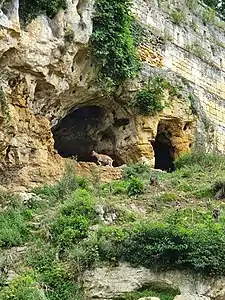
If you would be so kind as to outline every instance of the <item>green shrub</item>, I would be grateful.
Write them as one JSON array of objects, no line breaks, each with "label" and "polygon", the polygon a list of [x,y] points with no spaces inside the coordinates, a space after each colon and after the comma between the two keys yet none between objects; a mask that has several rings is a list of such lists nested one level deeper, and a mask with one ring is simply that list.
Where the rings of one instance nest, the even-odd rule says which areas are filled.
[{"label": "green shrub", "polygon": [[170,98],[171,97],[176,96],[180,96],[180,87],[176,86],[173,86],[167,79],[160,76],[156,76],[154,77],[150,77],[147,84],[143,89],[138,92],[134,100],[131,105],[134,107],[138,108],[140,113],[144,115],[154,115],[159,112],[163,110],[164,106],[163,102],[166,89],[169,93]]},{"label": "green shrub", "polygon": [[58,216],[51,226],[52,233],[54,242],[62,246],[70,246],[74,244],[78,240],[87,237],[88,231],[89,226],[95,223],[97,219],[97,215],[94,209],[94,203],[90,194],[88,191],[80,189],[74,192],[68,200],[63,204],[61,208]]},{"label": "green shrub", "polygon": [[2,208],[6,207],[19,208],[22,206],[22,202],[19,196],[17,195],[12,193],[6,192],[1,191],[0,194],[0,207]]},{"label": "green shrub", "polygon": [[196,8],[198,4],[198,1],[196,0],[187,0],[187,5],[190,10],[194,11]]},{"label": "green shrub", "polygon": [[170,13],[170,15],[171,21],[177,25],[180,25],[185,22],[186,18],[184,13],[183,11],[173,10]]},{"label": "green shrub", "polygon": [[8,286],[4,287],[0,290],[0,300],[42,300],[46,299],[43,291],[40,286],[39,286],[35,280],[35,276],[32,272],[28,272],[24,274],[19,276],[12,280]]},{"label": "green shrub", "polygon": [[45,268],[45,269],[41,271],[43,272],[38,274],[38,278],[40,282],[44,283],[48,288],[46,292],[47,299],[52,300],[64,300],[73,299],[77,292],[78,288],[77,284],[75,283],[73,279],[73,275],[70,274],[69,275],[65,265],[59,262],[53,262],[49,268]]},{"label": "green shrub", "polygon": [[139,45],[145,40],[147,33],[145,29],[139,22],[134,19],[131,23],[131,27],[130,28],[132,36],[133,36],[134,44],[137,47]]},{"label": "green shrub", "polygon": [[129,237],[124,240],[120,255],[127,261],[133,264],[152,268],[152,266],[157,266],[164,269],[167,268],[190,268],[206,274],[225,274],[225,236],[223,228],[223,224],[217,224],[207,215],[201,218],[197,223],[193,224],[188,217],[184,220],[184,215],[179,216],[177,212],[174,222],[161,224],[162,223],[143,223],[138,225],[131,229]]},{"label": "green shrub", "polygon": [[91,268],[98,262],[99,262],[99,256],[98,245],[96,241],[94,241],[90,238],[87,240],[85,240],[75,245],[70,249],[65,251],[65,255],[64,255],[66,259],[69,263],[72,271],[75,277],[75,278],[79,278],[85,270],[87,270]]},{"label": "green shrub", "polygon": [[108,195],[110,193],[112,195],[125,194],[127,193],[127,189],[128,183],[127,181],[119,180],[117,181],[115,181],[105,184],[102,186],[103,194]]},{"label": "green shrub", "polygon": [[45,291],[46,298],[49,300],[64,300],[73,299],[78,292],[79,288],[75,280],[74,275],[69,269],[68,265],[61,260],[57,259],[57,253],[59,256],[60,248],[55,248],[49,244],[43,242],[38,240],[32,247],[28,252],[26,256],[26,262],[28,267],[34,269],[36,273],[36,279],[44,286],[48,288]]},{"label": "green shrub", "polygon": [[28,23],[39,15],[44,13],[45,14],[50,18],[54,17],[60,8],[66,9],[67,5],[65,0],[47,0],[49,1],[43,0],[20,0],[19,13],[21,19],[26,23]]},{"label": "green shrub", "polygon": [[196,101],[195,97],[191,94],[188,96],[188,98],[190,102],[190,106],[191,110],[194,115],[198,115],[198,110]]},{"label": "green shrub", "polygon": [[121,244],[124,240],[126,236],[126,232],[123,228],[117,227],[116,226],[110,227],[102,226],[98,232],[97,241],[98,245],[99,257],[103,260],[105,261],[116,262],[119,260],[121,253]]},{"label": "green shrub", "polygon": [[127,166],[124,167],[122,173],[122,177],[125,179],[129,179],[133,176],[138,177],[142,177],[142,178],[150,175],[151,170],[150,170],[149,166],[143,163],[134,163],[136,164],[131,164]]},{"label": "green shrub", "polygon": [[158,287],[158,289],[156,284],[154,284],[140,290],[124,294],[115,299],[118,300],[137,300],[141,298],[150,297],[157,297],[161,299],[159,300],[172,300],[174,299],[176,295],[180,294],[181,293],[177,290],[169,289],[163,289],[162,287]]},{"label": "green shrub", "polygon": [[166,192],[161,194],[160,194],[158,198],[159,201],[168,202],[175,201],[179,199],[178,195],[172,192]]},{"label": "green shrub", "polygon": [[137,196],[144,193],[144,185],[142,181],[140,181],[142,180],[136,177],[132,176],[131,177],[128,182],[127,193],[130,196]]},{"label": "green shrub", "polygon": [[217,154],[213,154],[201,152],[191,152],[193,153],[188,153],[184,154],[178,158],[175,162],[175,166],[177,170],[178,169],[185,167],[196,165],[200,168],[202,169],[209,170],[225,170],[224,159],[225,159],[224,155]]},{"label": "green shrub", "polygon": [[187,44],[185,47],[186,50],[199,58],[205,61],[208,61],[209,54],[207,52],[199,43],[200,42],[194,42],[191,44]]},{"label": "green shrub", "polygon": [[76,179],[77,186],[82,189],[84,189],[89,190],[90,188],[90,184],[87,178],[79,176],[77,176]]},{"label": "green shrub", "polygon": [[0,247],[9,247],[21,245],[28,237],[28,233],[29,233],[28,227],[26,223],[26,218],[24,215],[23,211],[18,208],[15,208],[11,207],[1,212],[0,217]]},{"label": "green shrub", "polygon": [[57,182],[56,184],[52,185],[47,185],[33,189],[33,192],[40,196],[48,199],[52,204],[58,201],[61,202],[65,200],[69,195],[79,187],[83,188],[87,188],[88,184],[87,180],[81,177],[76,177],[73,164],[68,164],[66,170],[65,174],[62,179]]},{"label": "green shrub", "polygon": [[131,3],[130,0],[115,0],[111,1],[105,0],[97,0],[95,4],[95,9],[96,13],[93,19],[93,32],[92,36],[93,54],[100,67],[103,78],[108,78],[116,83],[135,76],[139,68],[140,63],[137,57],[134,41],[130,28],[132,23],[132,16],[130,8]]},{"label": "green shrub", "polygon": [[216,16],[216,11],[214,9],[208,8],[203,11],[202,19],[205,24],[215,24]]}]

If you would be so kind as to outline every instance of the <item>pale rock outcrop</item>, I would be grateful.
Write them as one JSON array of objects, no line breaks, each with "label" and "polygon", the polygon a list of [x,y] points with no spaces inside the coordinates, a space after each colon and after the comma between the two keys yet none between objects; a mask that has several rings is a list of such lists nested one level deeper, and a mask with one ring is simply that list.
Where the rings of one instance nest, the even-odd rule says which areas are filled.
[{"label": "pale rock outcrop", "polygon": [[141,289],[143,287],[152,286],[158,289],[162,289],[172,288],[180,291],[180,295],[177,295],[174,300],[220,300],[225,299],[225,281],[223,277],[204,277],[199,274],[183,271],[173,270],[175,271],[155,271],[147,269],[143,267],[134,268],[127,264],[123,263],[116,267],[104,267],[89,271],[84,274],[84,286],[85,294],[87,299],[92,299],[96,298],[101,299],[111,299],[133,291]]}]

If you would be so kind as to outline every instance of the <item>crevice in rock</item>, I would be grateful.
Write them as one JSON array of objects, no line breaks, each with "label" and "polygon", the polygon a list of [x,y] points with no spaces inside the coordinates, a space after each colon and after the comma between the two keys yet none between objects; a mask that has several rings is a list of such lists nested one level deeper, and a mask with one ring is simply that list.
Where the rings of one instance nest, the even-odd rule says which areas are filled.
[{"label": "crevice in rock", "polygon": [[84,21],[83,20],[83,13],[85,10],[87,6],[87,1],[85,0],[79,0],[76,9],[77,7],[77,12],[80,17],[80,20],[79,25],[82,29],[83,31],[86,27],[86,25]]},{"label": "crevice in rock", "polygon": [[163,123],[163,120],[161,120],[158,125],[157,134],[155,139],[152,143],[155,155],[155,168],[171,172],[175,170],[174,161],[175,156],[174,153],[174,147],[172,144],[171,140],[172,134],[170,130],[170,128],[166,128]]}]

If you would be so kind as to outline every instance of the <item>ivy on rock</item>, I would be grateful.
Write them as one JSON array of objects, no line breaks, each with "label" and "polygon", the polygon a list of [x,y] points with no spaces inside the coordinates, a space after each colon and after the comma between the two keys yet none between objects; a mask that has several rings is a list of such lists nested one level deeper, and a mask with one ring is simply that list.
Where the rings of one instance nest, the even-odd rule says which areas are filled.
[{"label": "ivy on rock", "polygon": [[131,4],[130,0],[114,0],[110,1],[106,0],[98,0],[95,4],[95,15],[93,19],[93,33],[92,38],[93,54],[100,67],[103,78],[112,80],[115,84],[126,79],[134,77],[139,69],[140,65],[137,55],[133,37],[131,31],[131,26],[133,18],[130,8]]},{"label": "ivy on rock", "polygon": [[48,17],[53,18],[56,14],[60,8],[65,9],[66,9],[67,5],[66,0],[47,0],[49,1],[43,0],[20,0],[19,14],[21,19],[26,23],[28,23],[41,14],[46,14]]}]

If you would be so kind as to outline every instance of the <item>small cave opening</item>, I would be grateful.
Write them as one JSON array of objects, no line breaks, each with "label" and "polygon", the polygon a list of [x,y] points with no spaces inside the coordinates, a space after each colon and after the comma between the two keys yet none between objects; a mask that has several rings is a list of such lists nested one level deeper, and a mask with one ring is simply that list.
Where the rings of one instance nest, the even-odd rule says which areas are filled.
[{"label": "small cave opening", "polygon": [[115,136],[107,118],[106,109],[98,106],[93,105],[78,108],[73,111],[63,118],[56,126],[52,128],[53,137],[55,141],[55,148],[62,157],[75,157],[77,161],[88,162],[96,162],[96,158],[91,155],[92,149],[99,153],[109,155],[114,160],[113,165],[114,167],[122,164],[120,158],[116,156],[115,141]]},{"label": "small cave opening", "polygon": [[155,169],[160,169],[169,172],[171,172],[175,170],[174,159],[174,147],[172,146],[171,139],[172,134],[171,133],[169,129],[165,129],[164,126],[159,126],[162,124],[159,124],[158,127],[157,135],[156,136],[155,141],[151,142],[152,145],[154,150],[155,156]]}]

